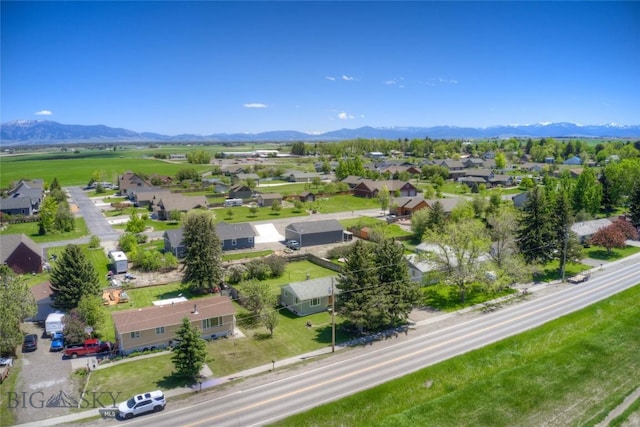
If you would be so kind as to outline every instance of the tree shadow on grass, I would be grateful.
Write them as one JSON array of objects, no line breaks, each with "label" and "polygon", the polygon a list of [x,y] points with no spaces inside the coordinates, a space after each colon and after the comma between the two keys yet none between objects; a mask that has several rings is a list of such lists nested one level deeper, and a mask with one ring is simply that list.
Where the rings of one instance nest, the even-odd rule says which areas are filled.
[{"label": "tree shadow on grass", "polygon": [[270,332],[255,332],[253,336],[257,341],[261,341],[268,340],[273,338]]},{"label": "tree shadow on grass", "polygon": [[194,380],[190,378],[186,378],[178,375],[173,373],[164,377],[156,383],[159,389],[172,389],[182,387],[186,387],[190,386],[194,384]]},{"label": "tree shadow on grass", "polygon": [[609,254],[606,249],[594,249],[587,251],[587,255],[589,258],[606,261],[615,260],[622,258],[623,256],[622,254],[614,250]]}]

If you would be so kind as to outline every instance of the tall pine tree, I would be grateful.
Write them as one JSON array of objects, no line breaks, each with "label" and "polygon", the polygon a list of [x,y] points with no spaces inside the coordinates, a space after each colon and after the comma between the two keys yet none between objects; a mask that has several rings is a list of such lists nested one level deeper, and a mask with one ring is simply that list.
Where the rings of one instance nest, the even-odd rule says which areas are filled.
[{"label": "tall pine tree", "polygon": [[221,244],[216,232],[213,215],[206,212],[190,212],[184,221],[183,240],[186,250],[186,254],[184,262],[184,274],[182,282],[189,284],[192,289],[197,292],[207,292],[212,290],[221,283],[223,276],[221,264]]},{"label": "tall pine tree", "polygon": [[519,225],[517,233],[517,238],[518,246],[523,257],[527,263],[545,263],[553,259],[553,250],[555,249],[551,213],[549,204],[543,188],[536,186],[529,191],[529,196],[523,207],[523,211],[519,221]]},{"label": "tall pine tree", "polygon": [[359,239],[351,248],[342,272],[337,281],[337,288],[341,291],[337,301],[337,310],[347,321],[361,332],[370,327],[370,318],[375,317],[376,307],[378,282],[374,257],[369,245]]},{"label": "tall pine tree", "polygon": [[81,298],[86,295],[99,295],[100,291],[100,285],[98,276],[93,266],[78,246],[70,243],[64,250],[53,266],[50,279],[51,286],[54,296],[54,306],[60,308],[69,309],[76,308]]},{"label": "tall pine tree", "polygon": [[176,335],[178,344],[173,348],[173,352],[172,361],[176,369],[177,375],[189,380],[196,380],[205,362],[207,354],[206,347],[206,342],[201,338],[199,329],[190,323],[189,319],[185,317],[182,321],[181,327],[176,331]]},{"label": "tall pine tree", "polygon": [[559,270],[563,279],[565,275],[566,265],[569,262],[574,262],[581,258],[581,249],[576,234],[570,230],[574,221],[571,209],[571,204],[567,189],[561,188],[554,196],[552,203],[552,225],[555,245],[555,251],[556,257],[559,261]]},{"label": "tall pine tree", "polygon": [[634,186],[629,199],[629,213],[631,222],[636,228],[640,228],[640,182],[636,182]]}]

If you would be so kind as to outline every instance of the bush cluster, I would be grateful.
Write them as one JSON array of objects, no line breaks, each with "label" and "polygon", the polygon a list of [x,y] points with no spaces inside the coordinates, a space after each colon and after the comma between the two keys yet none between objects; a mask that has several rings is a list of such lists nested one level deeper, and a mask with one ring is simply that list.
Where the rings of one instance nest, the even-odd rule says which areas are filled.
[{"label": "bush cluster", "polygon": [[234,284],[241,282],[243,280],[264,280],[270,278],[280,277],[285,272],[286,262],[282,257],[276,255],[272,255],[266,258],[254,259],[245,264],[234,264],[227,268],[226,275],[227,282]]}]

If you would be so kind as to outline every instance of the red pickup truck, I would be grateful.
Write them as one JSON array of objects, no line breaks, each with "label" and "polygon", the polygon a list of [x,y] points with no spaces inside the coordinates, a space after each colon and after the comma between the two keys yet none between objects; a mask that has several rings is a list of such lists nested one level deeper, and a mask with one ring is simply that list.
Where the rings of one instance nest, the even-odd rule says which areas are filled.
[{"label": "red pickup truck", "polygon": [[75,358],[79,356],[93,355],[102,353],[106,353],[110,352],[112,347],[111,343],[103,341],[96,339],[89,339],[84,341],[84,345],[73,345],[67,346],[64,350],[64,355],[68,357]]}]

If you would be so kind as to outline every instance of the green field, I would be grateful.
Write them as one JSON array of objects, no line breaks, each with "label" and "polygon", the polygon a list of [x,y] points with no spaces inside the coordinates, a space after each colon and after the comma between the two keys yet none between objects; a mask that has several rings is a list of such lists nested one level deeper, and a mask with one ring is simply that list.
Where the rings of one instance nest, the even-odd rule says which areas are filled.
[{"label": "green field", "polygon": [[374,388],[291,417],[273,425],[292,426],[462,426],[487,426],[594,425],[600,421],[630,393],[640,385],[640,358],[637,353],[640,345],[640,285],[604,301],[530,331],[443,362]]},{"label": "green field", "polygon": [[75,218],[75,230],[70,232],[49,233],[41,236],[38,232],[39,229],[38,222],[33,222],[10,224],[4,229],[0,233],[4,235],[9,234],[24,234],[37,243],[49,242],[65,240],[70,240],[88,236],[89,234],[86,224],[83,218]]}]

